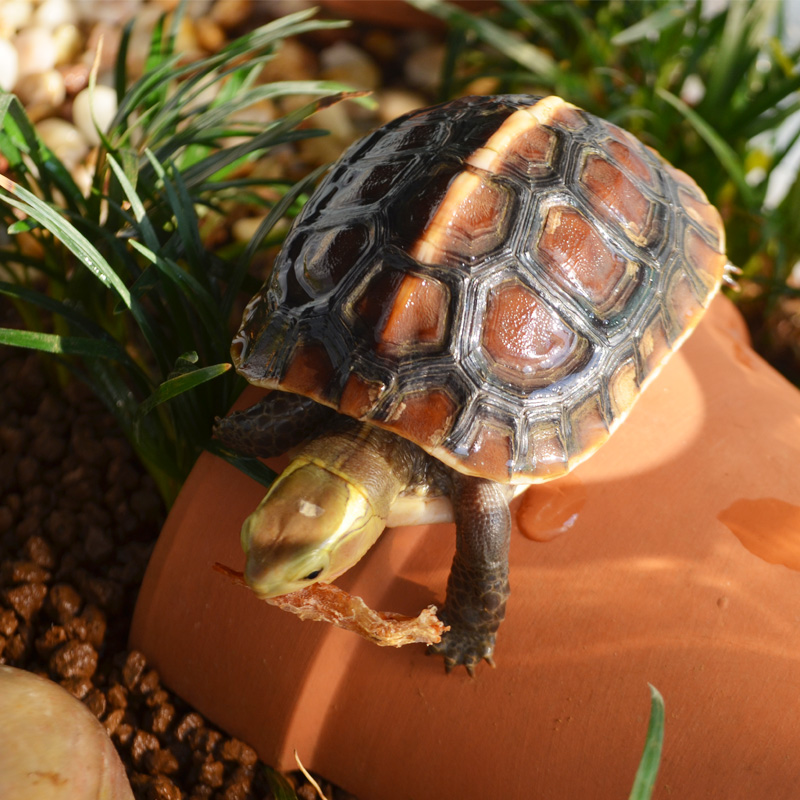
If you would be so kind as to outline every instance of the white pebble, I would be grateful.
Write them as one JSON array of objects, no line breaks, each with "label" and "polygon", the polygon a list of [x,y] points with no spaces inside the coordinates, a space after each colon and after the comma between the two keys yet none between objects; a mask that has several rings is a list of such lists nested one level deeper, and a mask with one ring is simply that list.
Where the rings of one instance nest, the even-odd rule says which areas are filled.
[{"label": "white pebble", "polygon": [[378,109],[378,118],[382,125],[402,115],[425,105],[425,100],[422,95],[403,89],[387,89],[377,93]]},{"label": "white pebble", "polygon": [[16,48],[9,42],[4,39],[0,39],[0,89],[7,91],[12,91],[17,82],[18,70],[18,56]]},{"label": "white pebble", "polygon": [[34,14],[34,20],[35,24],[51,29],[54,29],[61,25],[77,22],[77,18],[70,0],[43,0],[37,8]]},{"label": "white pebble", "polygon": [[409,84],[417,88],[431,90],[435,89],[439,83],[446,50],[443,45],[430,45],[414,52],[406,61],[404,67],[405,75]]},{"label": "white pebble", "polygon": [[36,130],[44,143],[68,169],[74,169],[86,156],[89,150],[89,145],[85,137],[74,125],[60,118],[53,117],[41,120],[36,124]]},{"label": "white pebble", "polygon": [[29,24],[33,14],[33,4],[28,0],[0,0],[0,36],[5,37],[10,37],[15,33]]},{"label": "white pebble", "polygon": [[55,57],[56,49],[52,34],[49,30],[42,27],[34,26],[20,31],[14,41],[18,56],[18,67],[20,76],[44,72],[51,69],[55,66]]},{"label": "white pebble", "polygon": [[77,94],[73,103],[73,122],[91,145],[99,144],[100,139],[96,126],[105,133],[117,110],[117,101],[116,92],[108,86],[98,85],[92,90],[88,87]]},{"label": "white pebble", "polygon": [[70,64],[79,56],[82,51],[84,44],[84,39],[79,29],[73,24],[68,23],[58,26],[53,32],[53,36],[55,48],[55,61],[56,65]]},{"label": "white pebble", "polygon": [[347,42],[339,41],[323,50],[320,54],[320,61],[322,77],[328,80],[340,81],[359,89],[372,90],[377,89],[381,81],[380,71],[374,61],[361,49]]},{"label": "white pebble", "polygon": [[53,110],[64,102],[66,95],[66,90],[63,77],[59,71],[52,69],[45,72],[25,76],[19,79],[15,87],[15,91],[22,103],[29,109],[29,113],[34,109],[38,110],[41,117],[41,110]]}]

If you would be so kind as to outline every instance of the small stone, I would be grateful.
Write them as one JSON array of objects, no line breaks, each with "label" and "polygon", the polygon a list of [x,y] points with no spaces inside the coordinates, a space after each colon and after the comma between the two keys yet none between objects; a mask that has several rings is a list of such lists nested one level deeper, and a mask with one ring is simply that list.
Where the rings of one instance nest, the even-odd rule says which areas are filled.
[{"label": "small stone", "polygon": [[[57,66],[61,73],[64,81],[66,93],[69,97],[73,97],[87,86],[90,72],[90,66],[78,63],[68,63]],[[83,138],[81,133],[81,139]]]},{"label": "small stone", "polygon": [[136,651],[131,651],[128,655],[122,670],[122,677],[124,686],[130,690],[134,689],[141,677],[146,665],[146,659],[143,653]]},{"label": "small stone", "polygon": [[[64,23],[56,27],[53,31],[53,38],[55,49],[55,63],[57,67],[71,65],[75,60],[80,54],[83,48],[84,42],[82,34],[76,25],[71,23]],[[82,65],[88,73],[89,65]]]},{"label": "small stone", "polygon": [[33,4],[28,0],[4,0],[0,5],[0,38],[4,40],[11,37],[19,30],[29,25],[33,15]]},{"label": "small stone", "polygon": [[98,563],[104,562],[112,555],[114,548],[113,538],[104,530],[96,525],[90,525],[86,531],[84,541],[84,548],[89,560]]},{"label": "small stone", "polygon": [[82,620],[86,628],[86,640],[96,648],[100,648],[104,642],[107,625],[105,614],[98,608],[92,605],[88,605],[78,619]]},{"label": "small stone", "polygon": [[176,727],[174,732],[177,740],[182,742],[188,739],[194,731],[204,726],[205,721],[199,713],[195,712],[189,712],[184,716]]},{"label": "small stone", "polygon": [[17,618],[14,612],[10,609],[0,609],[0,633],[7,638],[11,636],[17,630],[18,624]]},{"label": "small stone", "polygon": [[24,489],[32,485],[37,479],[40,469],[40,465],[38,461],[31,456],[23,456],[17,463],[16,472],[18,485]]},{"label": "small stone", "polygon": [[202,783],[213,788],[218,788],[222,786],[224,775],[224,767],[222,763],[215,760],[209,755],[200,766],[198,780]]},{"label": "small stone", "polygon": [[107,692],[108,701],[113,708],[123,710],[127,707],[128,701],[127,690],[119,684],[114,684]]},{"label": "small stone", "polygon": [[40,657],[48,659],[57,648],[64,644],[67,640],[67,634],[63,627],[59,626],[52,626],[35,640],[35,647]]},{"label": "small stone", "polygon": [[86,157],[89,151],[89,144],[83,134],[73,124],[58,118],[53,117],[37,121],[36,128],[38,133],[47,147],[51,149],[59,159],[69,169],[73,168]]},{"label": "small stone", "polygon": [[75,677],[88,678],[92,676],[96,670],[98,661],[98,654],[90,644],[73,640],[68,642],[64,645],[51,656],[49,664],[51,671],[62,678],[70,678]]},{"label": "small stone", "polygon": [[17,455],[22,454],[27,440],[27,435],[25,431],[16,426],[5,424],[0,425],[0,446],[8,453],[12,453]]},{"label": "small stone", "polygon": [[436,44],[421,48],[413,52],[405,62],[404,69],[407,82],[412,86],[427,91],[435,90],[439,82],[445,55],[445,46]]},{"label": "small stone", "polygon": [[49,433],[41,433],[35,438],[31,444],[31,455],[41,463],[49,465],[59,461],[63,458],[66,450],[66,443],[61,437],[55,436]]},{"label": "small stone", "polygon": [[339,41],[321,51],[320,56],[321,78],[334,81],[338,81],[359,89],[372,91],[378,88],[381,82],[380,70],[370,56],[358,47],[346,41]]},{"label": "small stone", "polygon": [[8,506],[0,506],[0,536],[11,529],[14,521],[14,514]]},{"label": "small stone", "polygon": [[150,669],[142,676],[137,686],[138,692],[142,695],[148,695],[157,690],[160,684],[160,677],[156,669]]},{"label": "small stone", "polygon": [[47,518],[45,525],[45,529],[56,544],[63,547],[69,545],[73,540],[76,534],[76,521],[73,515],[62,510],[56,509]]},{"label": "small stone", "polygon": [[51,31],[41,26],[32,26],[21,29],[14,40],[18,58],[18,74],[20,78],[27,75],[45,72],[54,68],[56,48]]},{"label": "small stone", "polygon": [[157,774],[152,777],[148,789],[147,796],[148,800],[182,800],[183,795],[176,785],[164,774]]},{"label": "small stone", "polygon": [[123,708],[118,708],[111,711],[103,722],[104,727],[108,735],[110,736],[115,733],[118,725],[122,722],[125,712]]},{"label": "small stone", "polygon": [[224,761],[234,762],[246,766],[252,766],[256,764],[257,760],[257,754],[252,748],[243,742],[235,738],[231,738],[224,741],[218,749],[217,753],[218,757]]},{"label": "small stone", "polygon": [[37,583],[35,584],[26,584],[8,589],[5,593],[6,600],[21,618],[27,622],[40,610],[47,594],[47,587],[43,584]]},{"label": "small stone", "polygon": [[25,550],[26,554],[31,560],[44,569],[51,570],[56,566],[56,558],[52,547],[48,541],[39,535],[35,535],[28,538],[25,544]]},{"label": "small stone", "polygon": [[174,754],[167,750],[158,749],[146,752],[142,760],[143,765],[147,772],[153,775],[165,774],[168,775],[176,773],[180,767],[177,759]]},{"label": "small stone", "polygon": [[43,27],[54,29],[62,25],[76,22],[77,20],[75,12],[69,0],[43,0],[38,6],[34,14],[34,23]]},{"label": "small stone", "polygon": [[218,0],[214,4],[209,15],[212,20],[223,28],[228,29],[236,27],[246,21],[252,10],[250,0]]},{"label": "small stone", "polygon": [[87,696],[92,689],[92,684],[88,677],[84,676],[70,676],[60,681],[60,685],[77,699],[82,700]]},{"label": "small stone", "polygon": [[100,136],[97,129],[106,132],[117,110],[117,102],[116,93],[111,87],[96,85],[93,90],[89,87],[78,93],[73,102],[73,121],[90,145],[96,145],[100,143]]},{"label": "small stone", "polygon": [[131,755],[133,762],[137,769],[141,769],[143,757],[148,751],[152,751],[160,749],[160,744],[156,736],[138,729],[134,735],[131,744]]},{"label": "small stone", "polygon": [[425,101],[421,94],[401,89],[389,89],[377,93],[378,111],[378,118],[381,124],[385,124],[402,115],[425,105]]},{"label": "small stone", "polygon": [[101,690],[95,688],[88,693],[84,699],[84,703],[95,716],[96,718],[100,719],[106,711],[107,705],[106,697]]},{"label": "small stone", "polygon": [[31,561],[20,561],[7,562],[4,566],[9,569],[8,576],[9,581],[15,583],[44,583],[50,579],[50,573]]},{"label": "small stone", "polygon": [[53,617],[63,626],[80,612],[83,601],[80,595],[74,587],[65,583],[54,585],[51,589],[49,595],[48,602]]},{"label": "small stone", "polygon": [[221,26],[212,19],[205,17],[198,17],[195,22],[195,31],[198,43],[207,53],[217,53],[226,41],[226,36],[224,31]]},{"label": "small stone", "polygon": [[175,716],[175,709],[173,705],[168,703],[161,703],[152,713],[152,717],[150,727],[153,733],[161,735],[165,734]]}]

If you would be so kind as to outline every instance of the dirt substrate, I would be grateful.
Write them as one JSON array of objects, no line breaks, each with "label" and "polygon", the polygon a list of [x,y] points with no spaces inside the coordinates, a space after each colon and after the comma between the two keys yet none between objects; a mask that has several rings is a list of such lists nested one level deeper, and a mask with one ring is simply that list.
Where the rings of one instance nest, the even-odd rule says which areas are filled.
[{"label": "dirt substrate", "polygon": [[[203,717],[161,685],[158,673],[148,665],[142,653],[127,650],[127,636],[138,589],[164,517],[164,509],[152,480],[142,470],[111,416],[89,392],[76,382],[59,389],[38,355],[0,347],[0,639],[0,662],[50,677],[84,702],[104,725],[122,757],[137,798],[216,798],[230,800],[273,798],[267,774],[252,748],[207,724]],[[299,798],[316,797],[309,785],[299,783]],[[334,789],[330,796],[343,800],[350,796]]]}]

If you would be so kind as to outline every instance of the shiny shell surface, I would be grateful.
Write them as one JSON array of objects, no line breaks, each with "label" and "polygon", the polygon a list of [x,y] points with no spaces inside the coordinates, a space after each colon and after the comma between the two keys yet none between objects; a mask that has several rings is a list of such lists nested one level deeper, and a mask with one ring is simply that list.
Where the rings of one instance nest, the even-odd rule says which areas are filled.
[{"label": "shiny shell surface", "polygon": [[345,414],[397,432],[459,471],[507,483],[534,483],[562,476],[596,450],[625,417],[643,388],[697,323],[720,284],[727,263],[721,219],[694,182],[624,130],[554,97],[506,96],[464,98],[400,117],[354,144],[334,166],[295,221],[268,282],[248,306],[232,349],[236,369],[254,384],[308,396]]}]

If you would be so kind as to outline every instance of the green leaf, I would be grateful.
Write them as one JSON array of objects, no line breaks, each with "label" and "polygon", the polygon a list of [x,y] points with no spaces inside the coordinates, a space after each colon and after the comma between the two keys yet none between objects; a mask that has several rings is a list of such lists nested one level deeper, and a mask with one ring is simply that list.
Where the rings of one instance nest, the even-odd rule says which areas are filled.
[{"label": "green leaf", "polygon": [[278,475],[257,458],[242,456],[223,446],[217,440],[211,439],[205,443],[205,449],[211,453],[225,460],[252,479],[266,487],[270,486]]},{"label": "green leaf", "polygon": [[744,201],[751,207],[758,205],[754,192],[747,182],[742,164],[733,148],[715,131],[713,127],[683,101],[672,93],[664,89],[658,88],[656,94],[680,112],[711,149],[736,186]]},{"label": "green leaf", "polygon": [[136,415],[140,420],[157,406],[167,401],[223,374],[232,368],[232,364],[224,363],[197,369],[166,380],[140,405]]},{"label": "green leaf", "polygon": [[651,707],[650,716],[644,749],[629,798],[629,800],[649,800],[653,791],[660,763],[664,733],[665,710],[663,698],[655,686],[649,685],[651,696]]},{"label": "green leaf", "polygon": [[687,5],[670,4],[655,11],[648,16],[615,35],[611,39],[611,44],[616,47],[633,44],[645,39],[657,38],[662,31],[674,24],[685,19],[688,14]]},{"label": "green leaf", "polygon": [[118,361],[123,361],[127,359],[127,354],[115,341],[101,340],[88,337],[64,336],[34,331],[0,328],[0,344],[32,349],[53,354],[81,356],[91,358],[100,358]]},{"label": "green leaf", "polygon": [[554,82],[558,75],[558,66],[555,61],[546,51],[527,42],[522,38],[513,35],[487,19],[467,12],[457,7],[438,0],[406,0],[410,4],[418,9],[444,20],[451,25],[459,25],[475,33],[480,39],[496,48],[500,52],[548,82]]}]

